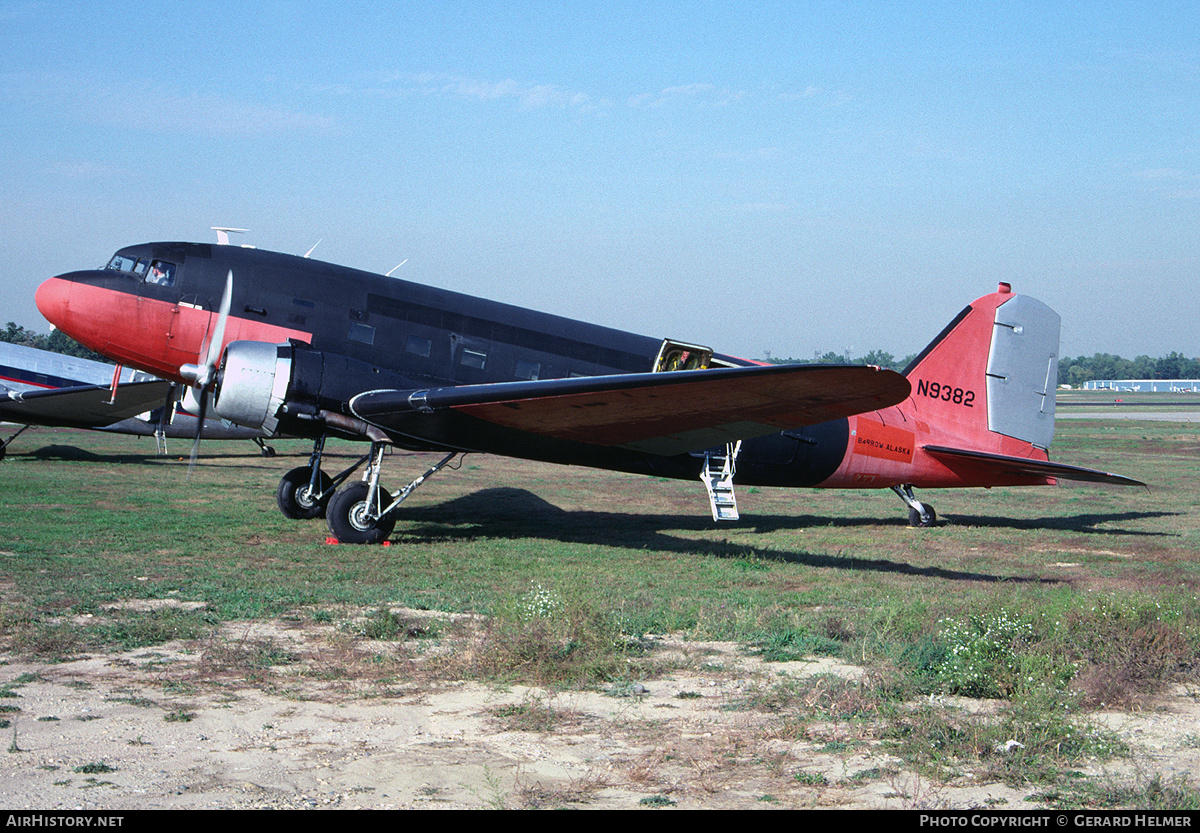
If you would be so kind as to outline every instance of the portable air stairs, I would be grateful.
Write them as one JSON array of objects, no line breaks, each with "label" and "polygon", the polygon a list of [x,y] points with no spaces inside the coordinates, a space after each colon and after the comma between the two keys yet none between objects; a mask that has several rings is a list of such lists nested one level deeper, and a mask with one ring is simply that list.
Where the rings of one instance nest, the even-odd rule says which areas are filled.
[{"label": "portable air stairs", "polygon": [[742,444],[740,440],[735,443],[727,443],[724,455],[718,455],[711,452],[705,452],[704,463],[700,476],[706,487],[710,502],[714,521],[737,521],[739,516],[733,482],[737,457]]}]

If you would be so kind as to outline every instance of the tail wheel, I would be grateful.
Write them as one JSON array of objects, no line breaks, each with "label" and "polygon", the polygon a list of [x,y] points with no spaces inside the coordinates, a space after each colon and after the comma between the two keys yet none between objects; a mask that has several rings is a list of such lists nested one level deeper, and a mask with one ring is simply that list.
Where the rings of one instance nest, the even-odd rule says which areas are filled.
[{"label": "tail wheel", "polygon": [[389,537],[395,526],[395,519],[390,515],[375,517],[375,512],[392,504],[392,496],[384,489],[378,488],[376,501],[368,502],[369,487],[367,483],[359,482],[343,488],[336,493],[327,507],[326,519],[330,530],[340,543],[367,544],[378,544]]},{"label": "tail wheel", "polygon": [[277,503],[282,513],[287,517],[295,519],[311,519],[324,517],[333,486],[333,481],[325,472],[318,470],[318,491],[314,493],[312,489],[312,469],[306,465],[292,470],[283,476],[277,490]]},{"label": "tail wheel", "polygon": [[925,503],[923,505],[928,516],[923,518],[922,513],[915,508],[910,507],[908,513],[910,527],[932,527],[936,525],[936,513],[932,505]]}]

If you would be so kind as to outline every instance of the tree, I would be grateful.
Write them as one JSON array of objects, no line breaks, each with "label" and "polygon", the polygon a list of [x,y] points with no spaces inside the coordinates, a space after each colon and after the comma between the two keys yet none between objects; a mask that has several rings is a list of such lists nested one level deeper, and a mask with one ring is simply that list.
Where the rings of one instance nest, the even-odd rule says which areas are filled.
[{"label": "tree", "polygon": [[31,342],[38,336],[15,323],[11,321],[7,323],[5,331],[0,332],[0,341],[26,346],[32,346]]},{"label": "tree", "polygon": [[48,335],[42,335],[26,329],[12,322],[8,322],[5,330],[0,331],[0,341],[75,357],[104,362],[106,358],[84,347],[58,330],[54,330]]},{"label": "tree", "polygon": [[895,369],[896,361],[894,355],[888,352],[877,350],[872,350],[861,359],[861,362],[867,365],[877,366],[882,368]]}]

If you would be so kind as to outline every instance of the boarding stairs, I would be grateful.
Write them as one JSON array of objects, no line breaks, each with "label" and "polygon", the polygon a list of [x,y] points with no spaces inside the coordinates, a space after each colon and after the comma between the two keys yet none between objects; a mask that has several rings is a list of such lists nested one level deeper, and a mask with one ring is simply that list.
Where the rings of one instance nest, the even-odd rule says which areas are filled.
[{"label": "boarding stairs", "polygon": [[704,455],[704,464],[699,477],[705,485],[709,498],[714,521],[737,521],[739,517],[733,481],[736,465],[736,460],[741,447],[741,440],[726,444],[724,455],[706,451]]}]

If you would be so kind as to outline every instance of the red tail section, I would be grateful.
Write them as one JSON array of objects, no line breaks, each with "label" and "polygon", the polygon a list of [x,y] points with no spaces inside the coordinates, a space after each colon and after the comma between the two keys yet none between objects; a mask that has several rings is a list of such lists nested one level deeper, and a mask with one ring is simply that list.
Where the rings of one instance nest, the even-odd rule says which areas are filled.
[{"label": "red tail section", "polygon": [[1030,445],[1044,452],[1050,446],[1054,428],[1054,390],[1056,382],[1060,319],[1049,307],[1029,297],[1012,294],[1008,284],[1001,284],[997,292],[974,301],[904,372],[912,386],[912,398],[902,406],[910,416],[937,428],[930,431],[931,439],[956,440],[971,449],[1029,456]]},{"label": "red tail section", "polygon": [[1060,318],[1049,307],[1031,298],[1013,294],[1008,284],[1000,284],[998,290],[975,301],[958,315],[904,372],[911,385],[911,397],[896,407],[851,418],[850,452],[828,485],[851,487],[874,487],[906,484],[925,487],[962,486],[1042,485],[1054,480],[1045,467],[1028,464],[1046,461],[1054,426],[1054,398]]}]

